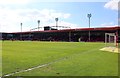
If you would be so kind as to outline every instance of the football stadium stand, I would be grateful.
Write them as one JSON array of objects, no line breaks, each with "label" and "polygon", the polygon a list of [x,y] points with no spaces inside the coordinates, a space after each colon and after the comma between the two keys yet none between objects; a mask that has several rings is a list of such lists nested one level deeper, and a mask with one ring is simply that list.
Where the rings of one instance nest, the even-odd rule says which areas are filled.
[{"label": "football stadium stand", "polygon": [[[57,29],[49,30],[35,31],[19,32],[3,33],[2,34],[2,38],[0,39],[5,40],[20,40],[25,41],[23,40],[39,41],[63,41],[76,42],[80,41],[87,42],[89,41],[88,36],[89,38],[89,34],[88,34],[90,30],[90,42],[104,42],[105,40],[105,33],[117,33],[118,35],[117,39],[118,43],[120,39],[119,33],[120,35],[119,29],[120,31],[120,27],[118,26],[116,27],[109,27],[93,28],[81,28],[75,29],[71,29],[55,30]],[[48,28],[50,27],[46,28],[46,29],[50,29]]]}]

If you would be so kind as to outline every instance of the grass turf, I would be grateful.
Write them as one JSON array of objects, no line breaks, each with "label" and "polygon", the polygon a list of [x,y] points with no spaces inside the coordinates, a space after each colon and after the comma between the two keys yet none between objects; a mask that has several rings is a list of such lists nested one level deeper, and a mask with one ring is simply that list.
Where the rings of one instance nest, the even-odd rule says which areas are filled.
[{"label": "grass turf", "polygon": [[13,72],[18,71],[40,65],[54,61],[61,58],[67,58],[57,62],[45,67],[32,70],[31,71],[17,74],[14,75],[17,76],[117,76],[118,74],[118,54],[100,51],[99,49],[103,47],[104,47],[104,43],[90,43],[80,42],[82,43],[76,42],[46,42],[28,41],[7,41],[3,41],[2,44],[2,71],[3,75],[6,74],[12,73]]}]

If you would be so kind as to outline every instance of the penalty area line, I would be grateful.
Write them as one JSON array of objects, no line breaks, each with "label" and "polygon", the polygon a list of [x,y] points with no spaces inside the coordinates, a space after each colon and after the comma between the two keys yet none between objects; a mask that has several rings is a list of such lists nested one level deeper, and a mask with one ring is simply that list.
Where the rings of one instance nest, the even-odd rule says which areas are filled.
[{"label": "penalty area line", "polygon": [[59,59],[55,61],[41,65],[30,68],[18,71],[8,74],[1,76],[4,77],[11,76],[15,74],[26,72],[36,69],[44,67],[52,64],[60,61],[65,59],[66,58],[63,58]]},{"label": "penalty area line", "polygon": [[50,65],[54,63],[59,62],[66,59],[67,58],[68,59],[75,56],[76,55],[78,55],[76,56],[86,53],[84,54],[89,53],[93,51],[98,50],[97,48],[93,49],[92,49],[88,51],[83,51],[85,52],[78,53],[68,56],[61,58],[51,62],[41,65],[30,68],[18,71],[8,74],[2,76],[1,78],[4,77],[11,76],[15,74],[26,72],[36,69],[44,67]]}]

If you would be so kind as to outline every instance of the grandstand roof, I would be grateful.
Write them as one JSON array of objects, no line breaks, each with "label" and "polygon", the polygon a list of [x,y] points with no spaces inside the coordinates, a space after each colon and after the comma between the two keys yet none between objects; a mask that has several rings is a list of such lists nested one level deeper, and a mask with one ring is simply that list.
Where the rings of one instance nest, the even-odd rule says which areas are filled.
[{"label": "grandstand roof", "polygon": [[40,33],[45,32],[63,32],[76,31],[90,31],[88,30],[93,31],[105,31],[118,30],[120,29],[120,26],[116,26],[114,27],[106,27],[92,28],[82,28],[70,29],[56,30],[49,30],[43,31],[45,30],[39,31],[33,31],[19,32],[11,32],[14,33],[37,33],[42,32]]}]

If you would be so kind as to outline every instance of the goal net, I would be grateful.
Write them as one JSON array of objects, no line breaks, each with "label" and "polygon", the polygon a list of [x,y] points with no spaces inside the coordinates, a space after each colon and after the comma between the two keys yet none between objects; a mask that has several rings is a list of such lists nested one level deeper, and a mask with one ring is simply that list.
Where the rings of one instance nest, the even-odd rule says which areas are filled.
[{"label": "goal net", "polygon": [[118,39],[118,34],[116,33],[105,33],[105,47],[99,50],[110,52],[119,53],[120,53],[119,50],[117,41]]},{"label": "goal net", "polygon": [[105,43],[106,47],[117,47],[116,38],[116,34],[114,33],[105,33]]}]

